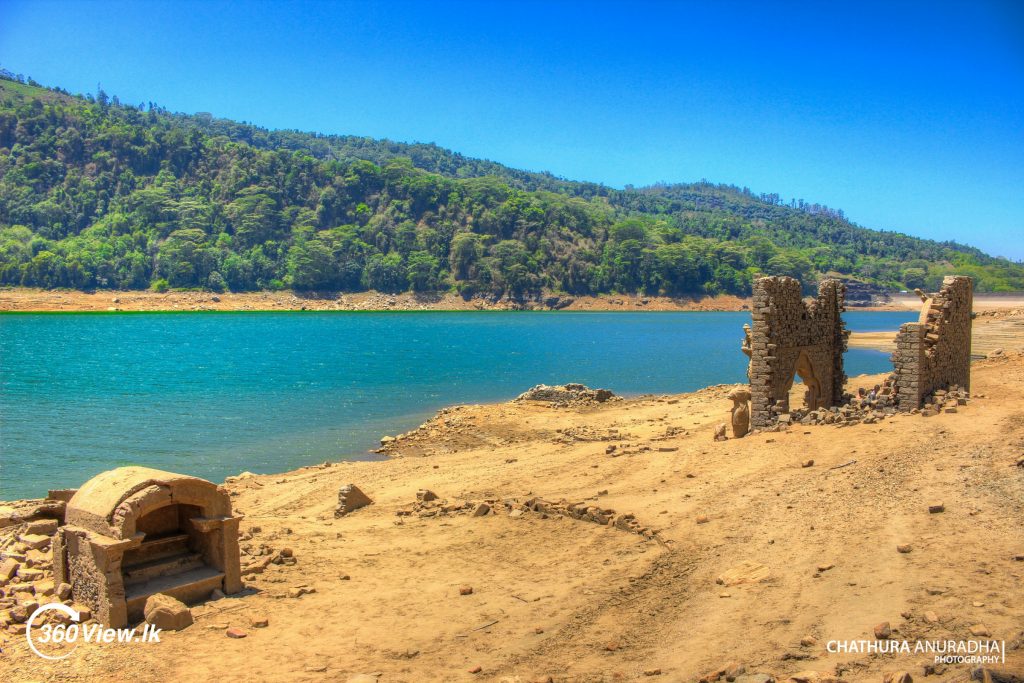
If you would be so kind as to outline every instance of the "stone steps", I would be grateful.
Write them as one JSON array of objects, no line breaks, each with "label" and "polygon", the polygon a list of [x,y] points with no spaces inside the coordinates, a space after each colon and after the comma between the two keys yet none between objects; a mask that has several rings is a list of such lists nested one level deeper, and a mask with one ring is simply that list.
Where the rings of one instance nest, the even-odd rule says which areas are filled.
[{"label": "stone steps", "polygon": [[174,556],[189,552],[189,536],[185,533],[179,533],[160,537],[152,540],[144,540],[140,547],[129,550],[125,553],[124,564],[129,565],[135,565],[157,559]]},{"label": "stone steps", "polygon": [[126,587],[126,595],[127,611],[129,623],[141,621],[144,617],[144,609],[146,601],[151,595],[162,593],[175,598],[187,604],[192,604],[206,599],[214,588],[223,589],[224,573],[207,566],[203,566],[178,574],[159,577],[146,582]]},{"label": "stone steps", "polygon": [[167,557],[161,557],[123,567],[124,584],[128,586],[150,581],[157,578],[179,574],[205,566],[202,557],[197,553],[186,552]]}]

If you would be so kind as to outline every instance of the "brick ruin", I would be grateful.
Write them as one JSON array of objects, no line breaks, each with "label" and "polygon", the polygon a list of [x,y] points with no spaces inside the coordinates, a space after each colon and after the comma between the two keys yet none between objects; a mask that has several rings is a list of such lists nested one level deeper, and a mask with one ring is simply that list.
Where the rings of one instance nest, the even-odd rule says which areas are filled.
[{"label": "brick ruin", "polygon": [[53,543],[53,564],[56,583],[69,583],[75,601],[90,608],[95,619],[111,627],[122,627],[142,619],[146,599],[159,592],[189,603],[205,600],[215,588],[228,595],[242,590],[238,536],[239,517],[232,515],[230,499],[225,491],[207,480],[141,467],[123,467],[99,474],[77,491],[67,504],[64,522]]},{"label": "brick ruin", "polygon": [[844,310],[845,286],[836,280],[826,280],[820,283],[817,297],[809,302],[803,301],[800,281],[783,276],[758,278],[754,283],[752,313],[753,325],[743,349],[751,358],[748,370],[751,398],[750,423],[753,428],[769,427],[781,415],[790,413],[789,394],[796,376],[800,377],[806,388],[805,403],[808,410],[831,407],[842,402],[846,378],[843,368],[843,354],[846,349],[848,335],[841,317]]},{"label": "brick ruin", "polygon": [[[939,292],[929,297],[918,291],[924,303],[918,323],[903,324],[896,337],[897,349],[892,358],[895,372],[882,384],[855,397],[844,394],[843,354],[847,347],[847,333],[840,314],[845,310],[845,286],[833,279],[820,282],[817,298],[804,302],[799,281],[788,277],[763,277],[755,281],[753,291],[752,328],[744,324],[745,338],[741,349],[750,359],[747,372],[750,385],[750,428],[770,428],[779,423],[798,419],[805,424],[829,424],[879,420],[898,411],[934,414],[948,397],[966,400],[970,382],[971,329],[973,297],[971,278],[962,276],[947,276]],[[746,392],[734,394],[733,425],[734,437],[746,433],[743,422]],[[806,388],[803,410],[790,411],[789,396],[795,377],[800,377]]]},{"label": "brick ruin", "polygon": [[972,280],[965,276],[946,276],[938,293],[930,297],[918,292],[924,302],[918,322],[902,324],[896,338],[897,350],[892,356],[894,366],[893,381],[894,395],[899,409],[904,412],[918,409],[935,391],[950,389],[969,391],[972,325],[973,289]]}]

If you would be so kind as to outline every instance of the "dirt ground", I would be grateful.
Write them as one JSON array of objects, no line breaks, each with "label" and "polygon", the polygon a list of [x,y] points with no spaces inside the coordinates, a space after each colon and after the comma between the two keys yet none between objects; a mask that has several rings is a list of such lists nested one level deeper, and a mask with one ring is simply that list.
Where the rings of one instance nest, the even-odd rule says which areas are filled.
[{"label": "dirt ground", "polygon": [[[897,416],[873,425],[803,427],[715,443],[714,427],[729,419],[726,385],[677,396],[650,396],[577,407],[516,403],[450,408],[391,447],[399,454],[385,461],[335,463],[278,475],[251,476],[226,485],[243,520],[243,548],[292,549],[296,561],[247,577],[247,591],[193,608],[197,623],[181,632],[164,632],[161,643],[82,645],[67,661],[43,662],[28,651],[24,638],[3,634],[0,681],[141,681],[693,681],[732,662],[781,681],[882,681],[885,672],[909,671],[915,680],[967,681],[970,667],[955,664],[924,678],[928,655],[829,654],[828,640],[874,640],[873,627],[889,621],[894,640],[966,640],[979,625],[1007,646],[1005,671],[1024,672],[1024,410],[1018,396],[1024,380],[1024,355],[1009,354],[975,363],[971,401],[954,414]],[[657,537],[542,512],[455,514],[423,516],[412,507],[421,488],[432,490],[449,504],[534,497],[582,502],[631,514]],[[339,486],[357,484],[376,502],[340,519],[333,517]],[[243,640],[225,637],[228,626],[245,630]],[[288,591],[303,585],[316,592],[291,598]],[[878,377],[857,377],[850,385],[873,385]],[[929,506],[942,502],[945,511],[931,515]],[[253,619],[267,619],[267,628],[253,628]]]}]

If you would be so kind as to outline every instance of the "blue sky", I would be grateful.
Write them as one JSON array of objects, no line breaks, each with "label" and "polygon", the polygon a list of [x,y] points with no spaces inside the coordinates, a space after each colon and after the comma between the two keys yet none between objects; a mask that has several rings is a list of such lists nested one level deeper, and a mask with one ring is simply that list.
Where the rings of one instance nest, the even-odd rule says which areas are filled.
[{"label": "blue sky", "polygon": [[0,65],[76,92],[95,92],[98,83],[126,102],[154,101],[174,111],[204,111],[265,126],[429,142],[508,165],[617,186],[708,179],[840,208],[861,225],[974,244],[992,253],[1024,260],[1024,2],[852,2],[848,3],[746,2],[611,3],[385,2],[61,2],[5,0],[0,5]]}]

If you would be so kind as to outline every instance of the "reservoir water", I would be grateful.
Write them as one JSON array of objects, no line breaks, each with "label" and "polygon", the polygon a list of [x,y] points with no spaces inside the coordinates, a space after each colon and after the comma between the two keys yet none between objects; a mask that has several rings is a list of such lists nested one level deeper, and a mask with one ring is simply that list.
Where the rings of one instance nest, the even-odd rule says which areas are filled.
[{"label": "reservoir water", "polygon": [[[59,314],[0,315],[0,501],[45,495],[48,488],[77,487],[96,473],[119,465],[138,464],[196,475],[216,481],[242,471],[277,472],[327,460],[366,457],[382,435],[407,431],[441,408],[451,404],[508,400],[533,385],[579,382],[625,394],[685,392],[713,384],[744,382],[747,359],[739,350],[746,313],[587,313],[489,312],[301,313]],[[850,329],[864,331],[892,330],[917,316],[911,312],[849,312],[844,316]],[[847,375],[889,371],[886,353],[854,348],[846,354]]]}]

